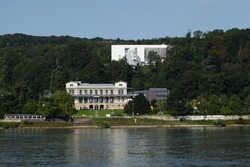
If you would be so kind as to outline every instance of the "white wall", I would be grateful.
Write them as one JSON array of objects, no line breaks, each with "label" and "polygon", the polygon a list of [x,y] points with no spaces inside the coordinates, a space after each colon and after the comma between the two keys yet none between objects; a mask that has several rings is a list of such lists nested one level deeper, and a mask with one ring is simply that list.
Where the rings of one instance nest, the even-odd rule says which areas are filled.
[{"label": "white wall", "polygon": [[[125,48],[129,48],[129,56],[127,58],[127,62],[131,65],[137,65],[137,63],[142,64],[147,64],[147,60],[145,59],[146,57],[145,52],[145,48],[161,48],[165,49],[169,46],[167,45],[112,45],[111,48],[111,61],[113,60],[118,61],[123,58],[125,57]],[[135,48],[137,49],[137,55],[139,58],[140,62],[133,61],[131,55]]]}]

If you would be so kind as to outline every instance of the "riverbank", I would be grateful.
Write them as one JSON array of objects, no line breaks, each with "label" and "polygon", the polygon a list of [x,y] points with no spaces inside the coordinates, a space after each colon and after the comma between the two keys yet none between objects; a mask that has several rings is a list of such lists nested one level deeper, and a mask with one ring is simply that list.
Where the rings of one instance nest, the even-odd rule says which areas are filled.
[{"label": "riverbank", "polygon": [[223,127],[228,126],[226,127],[231,127],[242,126],[240,127],[250,126],[250,120],[212,120],[201,120],[193,121],[189,120],[181,121],[171,121],[159,120],[143,118],[130,119],[126,118],[92,118],[94,119],[89,119],[86,121],[74,123],[75,122],[18,122],[0,122],[0,128],[2,129],[21,128],[55,128],[59,129],[66,128],[118,128],[150,128],[161,127],[165,128],[180,127]]}]

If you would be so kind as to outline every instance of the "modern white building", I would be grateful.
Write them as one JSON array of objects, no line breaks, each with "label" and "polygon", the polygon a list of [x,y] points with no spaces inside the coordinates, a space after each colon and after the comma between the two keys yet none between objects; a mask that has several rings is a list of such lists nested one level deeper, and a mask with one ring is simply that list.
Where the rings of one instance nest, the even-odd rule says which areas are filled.
[{"label": "modern white building", "polygon": [[135,66],[138,64],[143,66],[144,65],[148,65],[148,56],[151,51],[153,51],[157,53],[157,54],[160,58],[162,60],[167,57],[166,51],[169,46],[167,45],[112,45],[111,48],[111,61],[113,60],[118,61],[123,58],[125,58],[127,61],[129,65],[131,65]]},{"label": "modern white building", "polygon": [[120,81],[113,84],[98,84],[82,83],[79,81],[73,81],[66,83],[66,91],[71,95],[74,97],[75,108],[78,110],[85,109],[101,110],[104,109],[124,109],[125,104],[133,97],[133,95],[127,93],[127,83],[125,82]]}]

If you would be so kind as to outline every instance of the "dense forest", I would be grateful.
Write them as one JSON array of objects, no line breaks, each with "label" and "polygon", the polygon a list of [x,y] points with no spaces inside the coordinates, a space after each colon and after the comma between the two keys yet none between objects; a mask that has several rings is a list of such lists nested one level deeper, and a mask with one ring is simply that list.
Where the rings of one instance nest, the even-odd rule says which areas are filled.
[{"label": "dense forest", "polygon": [[[129,40],[95,38],[91,39],[66,36],[59,36],[41,37],[22,34],[10,34],[0,36],[0,118],[6,113],[36,113],[39,109],[39,100],[41,100],[45,90],[51,90],[52,93],[65,90],[65,82],[72,80],[79,80],[83,82],[94,83],[112,83],[120,80],[125,81],[136,90],[143,90],[152,87],[164,87],[170,90],[170,97],[161,104],[163,109],[174,115],[190,114],[250,114],[250,88],[249,84],[250,80],[250,29],[232,29],[225,31],[217,29],[209,32],[196,31],[192,33],[188,32],[185,37],[169,37],[153,39]],[[153,63],[143,67],[132,67],[127,64],[125,60],[117,61],[111,61],[111,44],[164,44],[171,45],[171,49],[167,50],[167,58],[162,62],[156,59],[154,65]],[[197,111],[194,113],[192,106],[197,105]]]}]

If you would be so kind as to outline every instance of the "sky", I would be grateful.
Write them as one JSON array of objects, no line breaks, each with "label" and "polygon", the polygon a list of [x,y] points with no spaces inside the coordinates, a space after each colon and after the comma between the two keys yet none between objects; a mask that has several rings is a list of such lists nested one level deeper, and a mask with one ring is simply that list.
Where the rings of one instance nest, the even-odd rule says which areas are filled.
[{"label": "sky", "polygon": [[91,38],[100,37],[106,39],[116,39],[118,38],[128,40],[146,39],[170,37],[184,37],[190,31],[191,33],[199,30],[203,32],[212,31],[216,29],[221,29],[225,31],[234,28],[245,29],[250,27],[250,0],[0,0],[0,35],[19,33],[38,36],[63,36],[67,35],[75,37],[86,38]]}]

